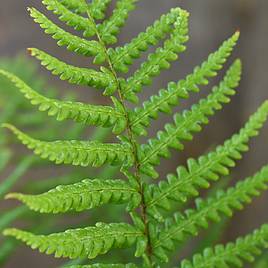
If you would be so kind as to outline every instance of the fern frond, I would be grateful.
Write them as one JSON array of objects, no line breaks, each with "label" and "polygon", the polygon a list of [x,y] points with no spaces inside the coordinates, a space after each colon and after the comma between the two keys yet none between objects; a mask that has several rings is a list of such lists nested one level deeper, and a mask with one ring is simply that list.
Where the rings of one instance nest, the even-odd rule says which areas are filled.
[{"label": "fern frond", "polygon": [[88,6],[84,0],[60,0],[59,2],[63,5],[70,10],[71,10],[78,14],[83,14],[87,12],[87,10]]},{"label": "fern frond", "polygon": [[180,140],[191,140],[193,136],[191,133],[201,131],[201,124],[207,124],[209,116],[214,114],[215,110],[220,110],[222,107],[222,103],[228,103],[231,99],[228,97],[235,94],[234,88],[238,86],[241,74],[241,64],[238,59],[229,69],[225,77],[218,87],[214,87],[211,94],[205,99],[201,99],[198,104],[192,106],[191,110],[186,111],[182,114],[175,114],[174,119],[174,124],[167,124],[165,127],[165,131],[161,131],[157,133],[157,138],[149,140],[148,144],[144,145],[143,144],[141,156],[140,156],[142,165],[141,170],[143,173],[156,178],[158,175],[152,166],[158,165],[160,161],[160,157],[169,157],[169,147],[181,150],[183,149],[183,145]]},{"label": "fern frond", "polygon": [[109,127],[113,127],[113,132],[117,134],[121,133],[126,127],[127,123],[121,105],[113,98],[116,109],[109,106],[98,106],[86,104],[79,102],[65,101],[61,101],[54,99],[50,99],[41,95],[32,89],[20,79],[14,75],[10,73],[0,69],[0,74],[3,75],[12,81],[19,89],[23,93],[26,98],[30,100],[33,105],[38,105],[40,111],[47,111],[49,116],[56,116],[57,120],[62,121],[62,120],[71,119],[77,122],[81,122],[87,124],[98,126]]},{"label": "fern frond", "polygon": [[136,208],[140,203],[141,199],[140,194],[132,187],[128,183],[121,180],[101,180],[95,179],[93,180],[87,179],[71,185],[59,186],[45,193],[38,195],[26,195],[18,193],[11,193],[6,196],[7,199],[15,199],[19,200],[25,204],[31,209],[43,213],[61,213],[69,211],[81,211],[98,207],[108,203],[121,204],[129,203],[130,208]]},{"label": "fern frond", "polygon": [[152,78],[158,75],[161,70],[170,68],[170,63],[168,62],[174,61],[178,58],[178,54],[182,53],[186,48],[184,44],[188,39],[188,21],[189,13],[181,9],[179,16],[174,24],[174,29],[171,33],[170,39],[164,42],[164,46],[161,48],[157,48],[156,51],[148,56],[148,60],[143,63],[139,69],[135,72],[133,76],[127,79],[127,81],[121,79],[121,85],[123,94],[126,99],[130,101],[136,102],[137,98],[136,93],[140,92],[143,86],[148,85],[152,83]]},{"label": "fern frond", "polygon": [[2,233],[7,236],[12,236],[19,240],[23,241],[34,249],[38,248],[40,252],[44,252],[47,254],[55,254],[55,257],[67,257],[72,259],[80,257],[86,257],[90,259],[94,259],[99,255],[105,254],[113,248],[126,248],[132,246],[138,238],[144,236],[141,232],[131,225],[123,223],[115,223],[111,224],[97,223],[95,227],[89,227],[82,229],[76,229],[68,230],[62,233],[58,233],[47,235],[35,235],[31,233],[16,229],[7,229]]},{"label": "fern frond", "polygon": [[90,12],[91,16],[95,19],[104,19],[105,17],[105,11],[106,11],[109,4],[110,4],[111,0],[92,0],[90,4]]},{"label": "fern frond", "polygon": [[233,216],[233,210],[241,210],[244,203],[250,203],[253,196],[259,196],[261,191],[268,189],[267,182],[268,184],[268,165],[259,172],[255,174],[255,175],[237,183],[235,187],[231,187],[226,191],[218,191],[215,197],[211,197],[206,200],[200,198],[196,200],[196,209],[188,209],[182,214],[177,212],[174,216],[174,219],[167,219],[165,222],[165,230],[160,232],[159,239],[153,243],[155,248],[155,253],[158,257],[165,258],[165,250],[170,250],[174,248],[174,241],[184,241],[187,235],[198,235],[198,228],[208,228],[208,221],[211,220],[216,222],[220,222],[220,212],[229,217]]},{"label": "fern frond", "polygon": [[148,100],[143,103],[143,107],[137,107],[132,115],[131,126],[134,132],[139,135],[145,135],[147,134],[144,128],[149,126],[150,122],[150,119],[157,119],[159,112],[167,113],[171,113],[173,107],[177,105],[181,99],[185,99],[189,98],[189,92],[199,92],[199,85],[208,85],[208,79],[206,78],[215,77],[220,69],[222,69],[223,65],[228,57],[229,57],[237,42],[240,34],[237,31],[232,37],[223,43],[217,51],[209,55],[208,59],[199,66],[194,69],[192,74],[187,75],[185,79],[181,80],[177,83],[171,82],[168,84],[167,89],[161,89],[158,94],[151,96],[149,100]]},{"label": "fern frond", "polygon": [[266,224],[254,231],[254,232],[243,237],[238,238],[235,242],[231,242],[224,246],[220,244],[215,246],[214,248],[206,248],[202,254],[194,254],[192,261],[187,260],[183,260],[179,268],[220,268],[243,267],[243,262],[253,262],[256,255],[260,255],[263,249],[268,249],[268,225]]},{"label": "fern frond", "polygon": [[128,264],[101,264],[85,265],[77,265],[67,266],[70,268],[136,268],[138,267],[134,264],[130,264],[132,263]]},{"label": "fern frond", "polygon": [[149,46],[156,45],[160,40],[165,38],[167,34],[172,30],[173,25],[177,19],[180,14],[181,10],[180,8],[172,8],[168,14],[162,15],[160,19],[155,21],[153,25],[147,27],[146,31],[141,33],[136,37],[132,39],[129,43],[121,47],[118,47],[114,49],[110,48],[108,52],[113,64],[114,68],[118,71],[125,73],[127,73],[129,69],[127,66],[133,64],[133,60],[139,58],[144,51],[148,50]]},{"label": "fern frond", "polygon": [[[64,5],[57,0],[43,0],[42,2],[46,7],[49,10],[53,11],[54,14],[58,15],[60,20],[64,22],[68,25],[72,27],[76,30],[79,30],[83,31],[83,35],[86,37],[91,37],[95,35],[95,25],[90,20],[71,11]],[[74,4],[74,1],[70,2]],[[81,3],[84,1],[80,1]]]},{"label": "fern frond", "polygon": [[177,175],[169,174],[166,181],[162,181],[157,185],[152,185],[146,189],[147,202],[148,212],[150,212],[152,216],[160,216],[155,207],[170,209],[170,201],[173,200],[182,202],[186,202],[190,196],[194,196],[198,195],[198,188],[209,188],[209,181],[217,181],[221,175],[229,175],[229,169],[235,166],[235,160],[241,159],[241,153],[247,151],[250,138],[255,136],[258,134],[258,130],[262,127],[268,116],[268,102],[265,102],[258,110],[255,114],[253,114],[243,128],[239,132],[238,134],[233,135],[230,139],[225,141],[223,145],[218,146],[214,151],[200,157],[197,160],[193,159],[189,159],[187,163],[187,167],[181,166],[177,168]]},{"label": "fern frond", "polygon": [[103,23],[98,25],[98,30],[100,34],[103,41],[107,44],[113,44],[117,42],[117,40],[116,36],[119,32],[120,28],[124,25],[128,17],[130,11],[132,11],[135,7],[135,3],[139,0],[118,0],[117,3],[116,8],[115,8],[111,17],[103,22]]},{"label": "fern frond", "polygon": [[51,35],[53,39],[58,40],[57,44],[60,46],[66,46],[68,50],[69,50],[78,54],[86,56],[96,56],[101,59],[100,63],[105,60],[105,55],[102,47],[99,42],[93,40],[89,41],[83,38],[74,35],[64,30],[55,24],[43,14],[34,8],[29,8],[30,15],[34,20],[35,22],[39,24],[42,29],[44,29],[45,33]]},{"label": "fern frond", "polygon": [[138,267],[134,264],[130,264],[132,263],[128,264],[101,264],[85,265],[79,265],[67,266],[70,268],[111,268],[109,267],[114,268],[136,268]]},{"label": "fern frond", "polygon": [[133,162],[133,157],[131,149],[127,143],[123,144],[106,144],[98,142],[82,141],[70,140],[72,141],[61,141],[47,142],[34,139],[17,129],[13,126],[8,124],[3,124],[3,126],[11,130],[18,138],[25,145],[30,149],[34,150],[34,154],[40,155],[40,157],[44,159],[48,159],[58,164],[71,164],[75,166],[81,166],[85,167],[90,165],[94,167],[99,167],[106,163],[114,165],[123,165],[130,166]]},{"label": "fern frond", "polygon": [[90,11],[91,15],[94,19],[104,19],[105,15],[105,12],[111,0],[93,0],[88,4],[86,4],[85,0],[60,0],[60,1],[64,6],[73,11],[79,14],[84,14]]},{"label": "fern frond", "polygon": [[73,84],[82,85],[92,86],[98,89],[105,89],[104,94],[107,95],[111,95],[115,92],[116,88],[116,82],[112,74],[105,67],[101,67],[101,72],[96,71],[92,69],[82,68],[69,65],[57,59],[46,53],[35,48],[30,48],[29,50],[32,56],[36,57],[47,70],[51,71],[53,75],[59,76],[61,80],[66,80]]}]

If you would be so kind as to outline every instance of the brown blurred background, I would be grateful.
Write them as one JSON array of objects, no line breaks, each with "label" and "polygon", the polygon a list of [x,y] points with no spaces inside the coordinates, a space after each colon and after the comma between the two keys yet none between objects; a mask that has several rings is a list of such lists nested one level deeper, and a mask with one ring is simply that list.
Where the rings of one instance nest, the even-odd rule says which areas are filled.
[{"label": "brown blurred background", "polygon": [[[152,87],[145,88],[142,98],[144,99],[166,85],[169,80],[176,81],[191,71],[193,67],[205,59],[209,53],[215,50],[223,40],[227,38],[239,28],[242,34],[238,47],[235,51],[235,57],[241,57],[244,66],[243,79],[237,95],[233,98],[233,102],[227,105],[224,110],[211,119],[210,125],[206,127],[202,133],[195,136],[194,141],[186,144],[186,150],[182,153],[174,153],[173,161],[164,161],[165,170],[172,171],[179,163],[183,163],[187,157],[196,157],[209,148],[221,142],[240,128],[250,114],[254,112],[261,103],[268,98],[268,44],[268,0],[181,0],[145,0],[139,2],[137,10],[131,13],[127,26],[123,29],[120,39],[120,43],[126,42],[158,18],[161,13],[165,13],[172,7],[180,6],[191,12],[190,33],[190,38],[187,51],[181,56],[179,61],[173,64],[171,70],[162,72],[161,76],[156,79]],[[45,35],[29,17],[26,10],[26,6],[34,6],[44,10],[39,1],[23,0],[2,0],[0,11],[0,57],[7,56],[13,56],[29,47],[37,47],[69,62],[83,66],[87,66],[87,60],[76,56],[62,48],[58,48],[56,44],[50,37]],[[267,211],[268,193],[259,198],[243,212],[237,213],[228,231],[225,236],[226,240],[231,239],[251,229],[268,220]],[[251,150],[240,163],[233,174],[236,180],[252,174],[264,164],[268,163],[268,124],[260,136],[252,142]],[[10,268],[19,267],[53,267],[51,257],[42,256],[24,247],[6,267]],[[104,101],[95,90],[75,89],[80,95],[81,100],[86,98],[92,102],[97,101]],[[64,90],[73,90],[71,86],[50,76],[49,81]],[[167,116],[161,116],[160,121],[151,129],[151,136],[165,122],[171,119]],[[189,101],[183,101],[180,110],[188,106],[207,92],[205,89],[200,95],[196,95]],[[40,68],[40,72],[48,76],[49,74]]]}]

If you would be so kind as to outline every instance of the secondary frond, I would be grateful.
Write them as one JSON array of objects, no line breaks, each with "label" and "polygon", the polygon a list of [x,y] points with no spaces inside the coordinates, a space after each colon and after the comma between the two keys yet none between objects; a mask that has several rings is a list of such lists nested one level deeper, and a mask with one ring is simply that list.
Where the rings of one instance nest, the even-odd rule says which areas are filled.
[{"label": "secondary frond", "polygon": [[95,29],[95,25],[87,18],[79,15],[71,11],[65,6],[57,0],[44,0],[41,2],[45,5],[47,9],[52,11],[59,16],[59,19],[75,29],[75,30],[79,30],[83,31],[83,35],[86,37],[91,37],[95,35],[96,34]]},{"label": "secondary frond", "polygon": [[141,135],[147,135],[145,128],[149,126],[151,119],[157,119],[159,112],[167,113],[171,113],[174,106],[178,105],[180,100],[189,98],[189,92],[199,92],[199,85],[207,85],[208,81],[207,78],[215,77],[220,69],[222,69],[223,65],[233,50],[238,40],[240,34],[237,31],[232,37],[223,43],[217,51],[209,55],[208,59],[199,66],[194,68],[193,72],[191,74],[187,75],[185,79],[181,80],[177,83],[173,82],[168,83],[167,89],[161,89],[158,94],[151,96],[149,100],[148,100],[143,103],[143,107],[137,107],[134,112],[131,116],[131,125],[132,129],[136,134]]},{"label": "secondary frond", "polygon": [[109,127],[113,127],[113,132],[117,134],[121,133],[126,127],[127,122],[124,114],[121,105],[113,98],[116,109],[109,106],[98,106],[86,104],[79,102],[65,101],[61,101],[54,99],[50,99],[41,95],[32,89],[20,79],[14,75],[10,73],[0,69],[0,74],[4,75],[14,83],[24,95],[28,99],[30,100],[33,105],[38,105],[40,111],[47,111],[49,116],[56,116],[56,119],[60,121],[68,119],[72,119],[76,122],[88,124],[98,126]]},{"label": "secondary frond", "polygon": [[83,14],[87,12],[88,6],[85,1],[86,0],[59,0],[60,3],[70,10],[71,10],[78,14]]},{"label": "secondary frond", "polygon": [[89,3],[87,4],[85,0],[60,0],[60,1],[64,6],[73,11],[79,14],[85,14],[89,11],[90,11],[91,15],[94,19],[104,19],[105,16],[105,12],[111,0],[93,0]]},{"label": "secondary frond", "polygon": [[104,67],[101,67],[101,71],[96,71],[92,69],[77,67],[67,64],[57,59],[46,53],[35,48],[30,48],[29,50],[32,56],[36,57],[47,70],[51,71],[52,74],[59,76],[61,80],[66,80],[73,84],[82,85],[92,86],[98,89],[105,89],[104,94],[107,95],[111,95],[115,92],[116,88],[116,82],[113,75],[109,70]]},{"label": "secondary frond", "polygon": [[105,254],[113,248],[127,248],[131,246],[136,242],[138,238],[144,235],[134,227],[128,224],[122,223],[104,224],[106,223],[97,223],[95,227],[89,227],[82,229],[76,229],[68,230],[62,233],[58,233],[47,235],[35,235],[31,233],[16,229],[6,229],[3,234],[7,236],[12,236],[19,240],[23,241],[34,249],[39,249],[40,252],[44,252],[47,254],[55,254],[55,257],[67,257],[72,259],[82,257],[86,257],[90,259],[94,259],[99,255]]},{"label": "secondary frond", "polygon": [[7,199],[15,199],[19,200],[25,204],[31,209],[43,213],[61,213],[69,211],[81,211],[99,207],[105,204],[124,204],[128,203],[131,208],[135,208],[140,204],[141,198],[139,193],[129,184],[121,180],[109,180],[87,179],[71,185],[59,186],[45,193],[38,195],[27,195],[19,193],[11,193],[6,196]]},{"label": "secondary frond", "polygon": [[130,264],[102,264],[98,263],[100,264],[86,265],[77,265],[67,266],[70,268],[136,268],[138,267],[134,264],[128,263]]},{"label": "secondary frond", "polygon": [[124,25],[128,17],[130,11],[132,11],[135,7],[135,3],[139,0],[118,0],[117,3],[116,7],[113,12],[112,16],[106,20],[101,24],[98,25],[98,30],[101,36],[101,39],[107,44],[113,44],[117,42],[117,40],[116,36],[119,32],[120,28]]},{"label": "secondary frond", "polygon": [[17,129],[13,126],[8,124],[4,124],[3,126],[11,130],[25,146],[26,145],[28,148],[33,150],[35,154],[40,155],[40,157],[44,159],[48,159],[58,164],[71,164],[75,166],[81,166],[85,167],[88,166],[99,167],[107,163],[114,165],[124,165],[128,166],[133,164],[133,157],[132,152],[130,147],[128,143],[122,144],[106,144],[98,142],[92,141],[78,141],[74,140],[66,141],[59,141],[47,142],[34,139]]},{"label": "secondary frond", "polygon": [[50,20],[43,14],[34,8],[29,8],[30,16],[35,19],[33,20],[39,24],[42,29],[44,29],[45,33],[51,35],[53,39],[58,40],[57,44],[60,46],[66,46],[68,50],[69,50],[78,54],[86,56],[96,56],[103,61],[99,61],[101,64],[105,59],[105,55],[102,47],[99,42],[93,40],[89,41],[83,38],[74,35],[64,30],[55,24]]},{"label": "secondary frond", "polygon": [[215,246],[214,248],[206,248],[201,255],[200,253],[194,255],[192,261],[187,260],[183,260],[179,268],[220,268],[243,267],[243,262],[253,262],[256,256],[260,255],[263,249],[268,249],[268,225],[266,224],[254,231],[254,232],[243,237],[238,238],[235,242],[229,242],[225,246],[220,244]]},{"label": "secondary frond", "polygon": [[172,8],[168,14],[162,15],[160,19],[155,21],[154,24],[148,27],[145,32],[141,32],[138,36],[134,38],[128,43],[122,47],[118,47],[114,49],[110,48],[108,52],[113,64],[114,68],[118,71],[125,73],[127,73],[129,69],[128,66],[133,64],[133,60],[139,58],[143,52],[144,52],[150,48],[148,47],[158,44],[161,40],[165,38],[168,33],[172,30],[173,25],[177,19],[180,14],[181,10],[180,8]]},{"label": "secondary frond", "polygon": [[215,181],[219,179],[221,175],[228,175],[230,168],[235,167],[235,161],[242,158],[241,153],[248,151],[248,145],[250,138],[258,135],[258,131],[266,121],[268,116],[268,102],[265,102],[258,110],[255,114],[253,114],[243,128],[237,134],[233,135],[230,139],[225,141],[223,145],[218,146],[215,150],[196,159],[189,159],[187,162],[187,167],[179,166],[177,170],[177,175],[171,174],[167,175],[167,180],[161,182],[157,185],[152,185],[146,189],[146,202],[149,214],[154,217],[161,217],[161,216],[156,209],[156,207],[162,208],[167,210],[170,209],[170,202],[171,200],[183,202],[187,201],[189,197],[198,195],[199,188],[207,188],[210,186],[209,181]]},{"label": "secondary frond", "polygon": [[183,112],[183,114],[175,114],[174,119],[174,124],[167,124],[165,127],[165,131],[159,131],[157,134],[157,138],[149,140],[148,144],[142,146],[140,157],[142,166],[141,170],[143,173],[156,178],[158,175],[153,167],[159,164],[161,156],[166,158],[170,156],[169,147],[180,150],[184,149],[183,148],[182,140],[191,140],[193,137],[192,132],[198,132],[202,129],[200,125],[208,123],[208,117],[214,114],[216,110],[220,110],[222,107],[222,103],[228,103],[230,100],[229,96],[231,96],[235,94],[234,88],[238,86],[241,74],[241,64],[238,59],[229,69],[225,77],[218,87],[214,87],[211,94],[205,99],[201,99],[198,104],[193,105],[191,109]]},{"label": "secondary frond", "polygon": [[231,187],[226,191],[221,190],[216,193],[215,197],[211,197],[206,200],[200,198],[196,200],[196,209],[189,209],[182,213],[176,213],[173,219],[167,219],[165,222],[165,230],[159,233],[159,237],[154,243],[154,254],[164,260],[167,258],[165,252],[174,249],[174,241],[184,242],[187,235],[192,235],[197,236],[199,228],[208,228],[208,221],[211,220],[217,222],[221,219],[220,215],[221,213],[229,217],[233,216],[233,210],[241,210],[244,204],[250,203],[254,196],[259,196],[260,192],[267,189],[268,177],[268,165],[259,172],[255,174],[255,175],[237,183],[235,187]]},{"label": "secondary frond", "polygon": [[111,0],[92,0],[90,4],[90,12],[91,16],[95,19],[104,19],[105,17],[105,13],[107,9],[109,4],[110,4]]},{"label": "secondary frond", "polygon": [[127,81],[121,79],[121,85],[123,94],[126,99],[133,102],[137,102],[137,98],[136,94],[142,90],[143,86],[150,85],[152,82],[152,78],[160,74],[161,70],[170,68],[170,63],[168,62],[174,61],[178,58],[178,54],[182,53],[186,48],[184,44],[188,39],[188,21],[189,13],[181,9],[178,17],[174,25],[174,29],[171,33],[170,39],[165,41],[163,47],[155,49],[157,50],[148,56],[148,60],[144,62],[141,66],[134,74],[134,75],[127,79]]}]

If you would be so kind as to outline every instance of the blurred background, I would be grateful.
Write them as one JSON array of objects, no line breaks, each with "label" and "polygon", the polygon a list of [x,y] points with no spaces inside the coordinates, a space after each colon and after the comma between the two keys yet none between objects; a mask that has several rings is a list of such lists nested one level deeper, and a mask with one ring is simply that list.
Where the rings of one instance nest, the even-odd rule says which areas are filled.
[{"label": "blurred background", "polygon": [[[173,171],[178,164],[182,164],[190,157],[196,157],[223,141],[240,128],[247,119],[268,96],[268,78],[267,74],[268,66],[268,19],[267,15],[268,5],[268,0],[189,0],[185,1],[171,0],[147,0],[138,2],[136,11],[132,12],[127,25],[123,30],[120,36],[120,43],[123,44],[142,31],[163,13],[167,12],[172,7],[179,6],[186,9],[191,13],[190,22],[190,39],[186,52],[181,55],[180,59],[173,64],[170,70],[162,72],[161,76],[155,79],[153,85],[143,91],[142,99],[146,99],[153,93],[166,86],[168,81],[176,81],[188,74],[194,67],[206,59],[207,55],[217,49],[224,39],[228,38],[237,30],[241,30],[241,39],[232,59],[239,57],[243,62],[243,78],[237,94],[233,99],[232,103],[227,105],[210,120],[210,125],[205,127],[201,133],[196,135],[194,141],[186,144],[186,150],[179,153],[175,152],[172,161],[164,161],[161,175]],[[0,18],[0,58],[14,57],[19,53],[27,54],[26,47],[37,47],[67,62],[80,66],[89,66],[88,60],[58,47],[54,41],[49,36],[44,34],[28,15],[25,7],[32,6],[45,10],[41,5],[41,1],[21,0],[1,1]],[[232,222],[225,231],[221,240],[226,241],[234,238],[258,226],[268,220],[267,208],[268,192],[257,199],[242,212],[236,213]],[[233,172],[232,179],[236,181],[252,174],[268,161],[268,125],[265,126],[259,137],[251,143],[251,149]],[[47,86],[59,88],[62,95],[75,93],[78,100],[105,104],[106,100],[98,92],[90,89],[74,87],[52,76],[40,67],[37,73],[48,80]],[[3,266],[7,268],[22,267],[58,267],[53,258],[38,254],[25,247],[21,247],[19,251]],[[178,110],[188,107],[211,89],[212,83],[209,87],[205,87],[201,94],[197,94],[187,101],[183,101]],[[30,177],[35,181],[42,179],[44,174],[39,168],[38,172],[30,172],[19,181],[18,186]],[[153,125],[150,131],[150,135],[154,135],[158,129],[171,119],[167,116],[161,116],[159,121]],[[44,171],[49,177],[58,176],[61,168],[51,168]],[[59,135],[65,136],[66,129],[59,131]],[[2,173],[0,180],[6,179],[6,173]],[[7,101],[12,103],[12,98],[8,97]],[[38,113],[34,107],[31,113]],[[57,21],[54,16],[46,12],[52,18]],[[231,64],[231,59],[227,65]],[[58,135],[53,138],[58,139]],[[5,208],[4,204],[0,208]],[[94,130],[85,130],[90,132]]]}]

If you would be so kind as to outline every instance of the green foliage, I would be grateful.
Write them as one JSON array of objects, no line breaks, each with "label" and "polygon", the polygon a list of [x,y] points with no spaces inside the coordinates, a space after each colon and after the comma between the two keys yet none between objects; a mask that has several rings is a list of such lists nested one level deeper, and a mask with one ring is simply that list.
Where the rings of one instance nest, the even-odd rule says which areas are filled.
[{"label": "green foliage", "polygon": [[101,46],[98,42],[93,40],[91,41],[73,35],[65,31],[59,27],[51,21],[43,14],[34,8],[29,8],[30,15],[34,18],[34,21],[41,25],[39,26],[46,31],[44,32],[51,35],[53,39],[58,40],[57,44],[60,46],[66,46],[68,50],[72,51],[81,55],[88,56],[98,56],[99,58],[105,54]]},{"label": "green foliage", "polygon": [[51,234],[47,236],[41,235],[34,235],[31,233],[15,229],[7,229],[4,231],[4,235],[8,235],[16,237],[18,239],[23,241],[29,245],[34,249],[38,248],[42,252],[49,254],[55,253],[55,257],[68,257],[72,259],[80,257],[88,257],[90,260],[101,254],[105,254],[112,248],[118,248],[127,247],[135,243],[138,239],[138,238],[143,236],[142,232],[133,226],[124,223],[112,224],[97,223],[95,227],[89,227],[82,229],[74,229],[66,231],[62,233]]},{"label": "green foliage", "polygon": [[140,196],[135,189],[131,187],[128,183],[120,180],[96,180],[86,179],[79,183],[73,184],[74,185],[59,186],[48,192],[37,196],[29,195],[25,195],[17,193],[12,193],[7,195],[6,198],[14,198],[19,200],[26,204],[30,208],[36,211],[40,211],[42,213],[48,213],[52,212],[54,213],[65,212],[71,210],[82,211],[86,209],[90,209],[101,206],[108,203],[122,204],[132,202],[131,207],[132,209],[139,206],[141,200]]},{"label": "green foliage", "polygon": [[[224,42],[222,46],[214,53],[210,55],[206,61],[199,67],[195,68],[192,74],[187,75],[185,79],[180,80],[178,83],[170,82],[167,87],[167,89],[161,89],[158,95],[154,95],[150,97],[150,100],[145,101],[142,108],[138,107],[136,108],[131,121],[131,125],[134,132],[138,135],[146,135],[145,127],[148,127],[150,124],[150,119],[157,119],[159,112],[167,113],[171,113],[173,107],[178,105],[180,100],[183,99],[189,98],[189,92],[199,92],[198,85],[207,85],[208,83],[207,78],[216,76],[219,70],[222,68],[223,64],[230,55],[237,41],[239,36],[239,32],[237,32],[228,40]],[[238,68],[239,63],[237,61],[237,66]]]},{"label": "green foliage", "polygon": [[246,152],[248,148],[247,144],[251,138],[258,134],[257,130],[261,128],[268,116],[268,102],[265,102],[254,115],[251,116],[249,120],[241,130],[239,133],[234,135],[222,145],[218,146],[214,151],[210,152],[206,155],[200,156],[197,160],[193,159],[189,159],[187,163],[187,167],[181,166],[177,167],[177,175],[169,174],[166,181],[162,181],[157,185],[150,185],[146,191],[148,212],[154,217],[161,219],[161,216],[155,207],[159,207],[168,210],[170,209],[170,201],[173,200],[181,202],[186,202],[190,197],[198,195],[198,188],[209,188],[210,186],[209,181],[217,181],[221,176],[225,176],[229,174],[229,170],[235,166],[235,161],[241,159],[242,157],[241,153]]},{"label": "green foliage", "polygon": [[164,252],[167,250],[171,250],[174,248],[173,241],[178,241],[183,242],[186,238],[187,235],[197,235],[199,227],[208,228],[208,219],[217,222],[221,220],[220,213],[222,213],[229,217],[233,216],[233,209],[241,210],[244,203],[250,203],[253,196],[258,196],[262,190],[266,190],[268,181],[268,166],[267,166],[254,176],[246,179],[242,182],[238,182],[236,186],[225,191],[218,191],[215,197],[209,198],[207,200],[203,200],[200,198],[196,200],[196,209],[189,209],[181,213],[174,213],[174,219],[165,219],[165,228],[161,231],[159,236],[153,244],[155,254],[164,259],[168,259]]},{"label": "green foliage", "polygon": [[114,109],[109,106],[97,106],[85,104],[80,102],[68,101],[59,101],[55,99],[46,98],[38,93],[32,89],[21,80],[17,77],[5,71],[0,70],[0,73],[8,78],[17,86],[27,99],[29,99],[33,105],[38,105],[40,111],[47,111],[49,116],[56,116],[56,120],[62,121],[68,119],[72,119],[76,122],[81,123],[86,123],[92,125],[107,127],[113,127],[113,132],[118,134],[122,132],[126,127],[126,120],[124,116],[124,111],[120,103],[114,98],[113,99],[116,109]]},{"label": "green foliage", "polygon": [[184,111],[183,114],[174,114],[174,124],[169,124],[165,125],[164,130],[157,133],[157,138],[151,139],[149,140],[148,144],[142,146],[142,155],[140,156],[141,168],[142,172],[156,179],[158,175],[154,170],[152,166],[160,165],[160,157],[168,158],[170,155],[168,148],[172,148],[180,150],[184,148],[180,140],[192,140],[192,136],[191,132],[198,132],[202,129],[200,125],[208,123],[208,116],[214,115],[214,110],[218,110],[222,108],[221,103],[228,103],[231,99],[227,96],[234,95],[235,91],[233,89],[237,87],[240,79],[241,69],[240,61],[236,61],[230,69],[222,82],[218,87],[214,87],[211,94],[205,99],[201,99],[198,104],[193,105],[190,111]]},{"label": "green foliage", "polygon": [[82,68],[76,67],[65,63],[51,56],[44,52],[34,48],[30,48],[29,50],[32,56],[33,56],[40,60],[42,65],[48,70],[52,72],[52,74],[60,76],[61,80],[66,80],[73,84],[81,85],[85,85],[92,86],[98,89],[105,88],[104,95],[111,95],[116,89],[116,82],[114,77],[113,77],[111,72],[104,67],[102,68],[100,72],[96,71],[92,69]]},{"label": "green foliage", "polygon": [[27,135],[22,132],[13,126],[8,124],[3,124],[3,126],[11,130],[18,138],[24,144],[30,149],[34,150],[35,154],[40,155],[41,158],[48,159],[58,164],[72,164],[78,166],[88,166],[99,167],[107,163],[115,165],[120,165],[124,164],[128,166],[132,164],[133,160],[130,147],[128,143],[120,144],[106,144],[94,141],[91,142],[87,141],[78,141],[74,140],[68,141],[61,141],[47,142],[34,139]]},{"label": "green foliage", "polygon": [[174,23],[174,28],[171,32],[170,39],[166,40],[162,48],[157,48],[155,52],[151,54],[149,54],[148,58],[134,74],[134,75],[129,78],[125,81],[121,79],[121,88],[124,98],[131,101],[136,102],[137,98],[136,93],[140,92],[144,86],[152,84],[152,78],[160,74],[161,70],[170,68],[170,64],[169,62],[177,60],[179,54],[183,52],[187,48],[183,45],[188,39],[188,18],[189,14],[185,11],[180,9],[177,19]]},{"label": "green foliage", "polygon": [[268,225],[266,224],[261,227],[261,228],[256,230],[251,234],[248,235],[243,238],[239,238],[233,243],[229,243],[225,246],[221,245],[217,245],[214,249],[210,248],[205,249],[202,255],[198,254],[193,257],[193,263],[186,260],[182,262],[181,268],[192,268],[213,267],[217,268],[226,267],[242,267],[244,261],[253,262],[255,258],[253,256],[261,254],[261,249],[268,247]]},{"label": "green foliage", "polygon": [[[52,190],[45,190],[40,194],[11,193],[5,197],[18,199],[31,209],[43,213],[60,213],[72,211],[81,211],[96,208],[101,211],[103,205],[121,204],[130,216],[130,223],[120,217],[113,217],[118,223],[102,223],[105,214],[99,216],[97,225],[73,229],[66,226],[67,231],[61,232],[49,231],[50,235],[34,235],[38,232],[9,228],[4,231],[5,236],[14,236],[31,247],[47,254],[75,259],[74,267],[161,267],[161,262],[169,262],[169,251],[176,251],[191,236],[196,236],[201,228],[208,228],[208,220],[219,221],[222,214],[231,217],[234,210],[242,209],[244,204],[249,203],[253,197],[267,188],[268,168],[264,168],[254,176],[240,182],[224,191],[220,190],[207,198],[197,198],[195,209],[188,209],[183,206],[180,212],[174,210],[171,201],[184,203],[192,197],[198,196],[201,188],[209,188],[211,182],[219,180],[220,176],[228,175],[229,171],[248,149],[249,139],[255,136],[268,118],[268,101],[264,102],[239,132],[213,151],[196,159],[188,159],[186,167],[178,166],[176,175],[168,175],[166,180],[162,180],[157,184],[151,181],[159,176],[154,167],[159,166],[161,157],[167,158],[171,156],[170,148],[183,151],[183,141],[192,139],[194,133],[202,130],[202,125],[208,124],[208,118],[229,101],[239,84],[242,69],[240,60],[235,60],[218,86],[214,87],[208,96],[181,113],[174,113],[174,122],[168,124],[145,144],[141,144],[139,136],[146,135],[152,119],[157,119],[159,112],[171,113],[173,108],[179,104],[180,100],[188,98],[191,92],[199,92],[201,86],[208,84],[208,79],[217,75],[236,45],[239,36],[238,32],[226,41],[199,66],[194,69],[192,73],[176,83],[172,82],[168,84],[167,89],[162,89],[139,107],[131,110],[127,102],[138,102],[138,95],[161,71],[170,67],[170,62],[176,60],[185,49],[185,44],[188,40],[188,12],[178,8],[173,9],[124,46],[113,48],[107,46],[115,43],[120,30],[137,0],[118,0],[111,16],[106,19],[105,12],[111,0],[104,1],[94,0],[89,3],[83,0],[43,0],[43,4],[69,26],[82,31],[85,38],[74,35],[57,26],[45,15],[33,8],[28,9],[35,21],[62,46],[72,51],[87,57],[94,56],[93,63],[103,66],[92,69],[76,67],[61,61],[37,49],[30,49],[31,54],[41,61],[41,64],[61,79],[77,85],[85,85],[103,90],[103,94],[111,98],[113,106],[100,106],[46,97],[7,71],[1,70],[0,74],[11,80],[31,103],[39,106],[39,110],[44,111],[60,120],[72,119],[76,123],[101,127],[111,127],[119,142],[105,143],[98,135],[89,141],[69,139],[46,141],[35,139],[10,124],[3,125],[11,130],[22,143],[41,157],[59,164],[87,167],[99,167],[105,164],[117,165],[125,178],[113,180],[114,174],[108,169],[95,179],[89,179],[67,183],[63,176],[64,184],[55,188],[56,182],[61,183],[63,179],[50,181]],[[256,253],[256,247],[266,246],[267,227],[265,226],[253,234],[226,247],[217,246],[215,250],[206,249],[203,255],[195,255],[193,263],[184,260],[179,265],[184,268],[215,267],[228,267],[229,263],[242,266],[240,259],[252,260],[250,253]],[[115,248],[131,249],[135,245],[137,250],[126,258],[130,264],[124,264],[125,259],[121,259],[119,253],[115,260],[101,260],[102,264],[93,264],[81,266],[81,258],[93,259]],[[163,41],[162,47],[156,48],[133,74],[122,78],[121,73],[128,73],[130,65],[152,46],[156,45]],[[77,177],[75,171],[71,176]]]}]

